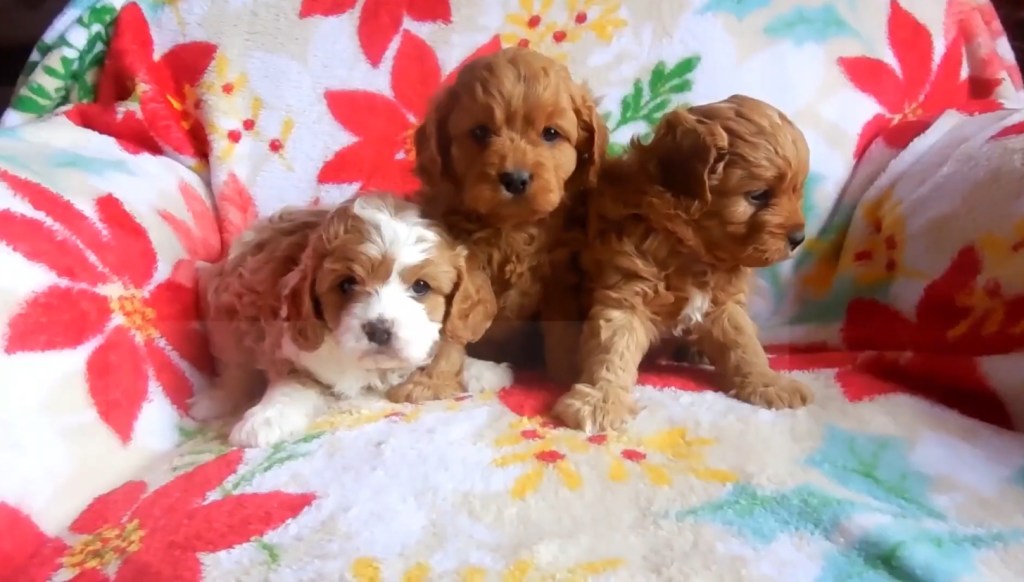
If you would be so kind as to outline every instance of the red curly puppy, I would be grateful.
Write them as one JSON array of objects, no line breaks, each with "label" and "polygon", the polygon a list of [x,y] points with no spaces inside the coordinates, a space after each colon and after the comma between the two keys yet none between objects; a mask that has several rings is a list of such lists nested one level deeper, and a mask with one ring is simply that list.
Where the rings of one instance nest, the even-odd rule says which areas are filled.
[{"label": "red curly puppy", "polygon": [[582,370],[578,382],[556,403],[555,414],[569,426],[589,431],[617,429],[635,413],[631,393],[642,357],[655,342],[666,337],[689,337],[720,374],[729,394],[741,400],[769,408],[798,407],[810,402],[811,394],[799,381],[772,371],[745,304],[751,268],[767,266],[790,257],[804,239],[802,196],[810,156],[803,134],[784,114],[762,101],[738,95],[720,102],[673,111],[660,121],[649,144],[634,140],[624,158],[605,161],[597,187],[588,199],[588,241],[581,260],[586,277],[588,313],[581,337]]},{"label": "red curly puppy", "polygon": [[[497,318],[483,339],[470,347],[474,355],[516,361],[528,359],[541,338],[531,337],[529,323],[544,318],[545,345],[555,352],[563,345],[574,345],[578,332],[565,322],[580,321],[579,314],[560,312],[576,302],[570,291],[572,282],[564,278],[570,260],[562,237],[576,194],[595,184],[600,161],[607,144],[607,130],[589,93],[572,79],[565,66],[533,50],[515,47],[474,60],[463,67],[452,86],[441,92],[415,136],[416,172],[423,183],[422,202],[424,215],[441,223],[468,250],[470,265],[488,274],[498,303]],[[465,356],[465,348],[456,342],[446,342],[431,365],[391,395],[395,400],[415,401],[447,395]],[[551,357],[548,364],[557,367],[575,358]],[[566,378],[571,372],[564,368],[553,373]]]}]

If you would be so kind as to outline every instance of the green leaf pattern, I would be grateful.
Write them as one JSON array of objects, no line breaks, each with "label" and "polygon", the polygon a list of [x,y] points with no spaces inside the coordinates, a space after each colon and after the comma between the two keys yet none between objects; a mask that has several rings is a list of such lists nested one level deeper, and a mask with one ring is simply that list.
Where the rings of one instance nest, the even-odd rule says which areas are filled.
[{"label": "green leaf pattern", "polygon": [[[697,54],[683,58],[670,66],[665,61],[660,61],[655,65],[646,81],[638,79],[633,83],[631,91],[621,100],[619,109],[614,116],[608,116],[609,133],[614,135],[619,129],[636,126],[633,132],[645,135],[671,109],[682,104],[682,97],[692,89],[693,85],[692,75],[700,63],[700,58]],[[625,149],[626,143],[613,143],[609,143],[609,153],[619,154]]]},{"label": "green leaf pattern", "polygon": [[43,40],[37,43],[33,57],[26,66],[11,105],[13,110],[34,117],[44,116],[67,104],[94,101],[98,74],[105,57],[110,36],[110,29],[119,9],[110,2],[98,2],[84,10],[69,30],[52,41]]}]

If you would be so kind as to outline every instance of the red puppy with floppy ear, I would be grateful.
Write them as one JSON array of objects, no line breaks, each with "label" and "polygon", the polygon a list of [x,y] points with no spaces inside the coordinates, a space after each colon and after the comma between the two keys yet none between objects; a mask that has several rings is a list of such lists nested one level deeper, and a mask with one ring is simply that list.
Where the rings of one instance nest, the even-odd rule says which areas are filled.
[{"label": "red puppy with floppy ear", "polygon": [[[544,333],[553,340],[544,343],[555,348],[565,341],[559,337],[579,317],[570,269],[570,239],[565,234],[578,193],[594,184],[607,142],[607,130],[588,92],[572,79],[565,66],[533,50],[515,47],[473,60],[462,69],[452,86],[441,92],[416,135],[416,173],[424,184],[421,197],[424,215],[441,223],[468,250],[467,265],[490,283],[497,301],[497,316],[487,333],[469,349],[475,356],[524,363],[544,354],[538,353],[542,300],[546,303]],[[443,386],[452,382],[464,353],[457,338],[439,349],[439,357],[401,392],[392,391],[397,400],[416,401],[446,393]],[[551,361],[563,365],[565,357]]]},{"label": "red puppy with floppy ear", "polygon": [[631,393],[642,357],[657,341],[668,338],[690,337],[719,373],[726,390],[740,400],[770,408],[799,407],[810,401],[811,393],[797,380],[772,371],[745,306],[750,270],[787,259],[804,239],[801,203],[809,162],[809,150],[801,132],[784,114],[762,101],[737,95],[720,102],[673,111],[660,121],[649,144],[634,140],[624,158],[606,161],[598,186],[589,198],[588,239],[582,262],[586,274],[588,314],[581,337],[582,368],[577,383],[558,402],[553,412],[569,426],[591,431],[614,430],[626,422],[634,411]]}]

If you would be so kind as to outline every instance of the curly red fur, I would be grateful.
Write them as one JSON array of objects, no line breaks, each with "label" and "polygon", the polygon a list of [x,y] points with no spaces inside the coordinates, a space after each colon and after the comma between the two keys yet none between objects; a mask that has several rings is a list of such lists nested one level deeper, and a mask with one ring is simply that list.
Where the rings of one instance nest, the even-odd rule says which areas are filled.
[{"label": "curly red fur", "polygon": [[[421,127],[415,132],[416,171],[424,185],[422,200],[425,215],[438,221],[468,249],[471,264],[489,277],[498,305],[496,320],[482,340],[469,347],[476,357],[533,363],[539,343],[533,324],[541,314],[541,297],[550,297],[543,316],[554,324],[544,325],[549,347],[564,344],[565,327],[557,322],[579,321],[578,315],[561,309],[570,308],[576,301],[561,301],[560,280],[570,261],[562,235],[577,193],[595,183],[607,141],[607,130],[588,91],[572,80],[566,67],[530,49],[512,48],[468,62],[451,87],[439,94]],[[530,176],[528,189],[518,195],[510,194],[501,184],[500,173],[522,171]]]},{"label": "curly red fur", "polygon": [[802,194],[810,157],[803,134],[784,114],[759,100],[737,95],[725,101],[673,111],[660,121],[649,144],[634,140],[624,158],[605,161],[598,184],[588,197],[587,240],[581,260],[586,286],[584,312],[588,312],[581,338],[582,368],[578,383],[558,402],[554,412],[570,426],[591,430],[615,429],[628,420],[634,411],[630,392],[637,379],[637,369],[645,353],[663,337],[690,337],[720,374],[728,392],[740,399],[767,407],[803,406],[811,395],[799,382],[772,371],[745,306],[750,270],[788,258],[803,236]]}]

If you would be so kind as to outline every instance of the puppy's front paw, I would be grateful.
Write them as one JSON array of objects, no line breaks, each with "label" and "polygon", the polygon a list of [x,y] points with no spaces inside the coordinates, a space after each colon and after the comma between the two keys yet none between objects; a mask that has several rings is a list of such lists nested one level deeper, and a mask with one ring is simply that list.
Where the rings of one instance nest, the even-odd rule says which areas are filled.
[{"label": "puppy's front paw", "polygon": [[600,383],[596,385],[577,384],[557,401],[552,413],[569,427],[591,434],[620,429],[635,415],[637,408],[631,396],[629,388],[607,383]]},{"label": "puppy's front paw", "polygon": [[437,400],[454,397],[464,392],[459,378],[437,378],[421,372],[414,372],[407,380],[393,387],[387,391],[386,396],[390,401],[397,403],[419,403],[432,400]]},{"label": "puppy's front paw", "polygon": [[513,381],[513,372],[510,364],[467,358],[463,366],[462,381],[466,392],[473,393],[496,391],[511,385]]},{"label": "puppy's front paw", "polygon": [[774,372],[753,375],[739,383],[729,394],[735,398],[754,405],[770,409],[799,408],[809,404],[813,399],[813,394],[803,383],[791,377]]},{"label": "puppy's front paw", "polygon": [[292,439],[301,436],[312,419],[305,410],[279,403],[271,405],[259,404],[247,411],[234,427],[229,435],[229,444],[238,447],[267,447],[279,442]]}]

